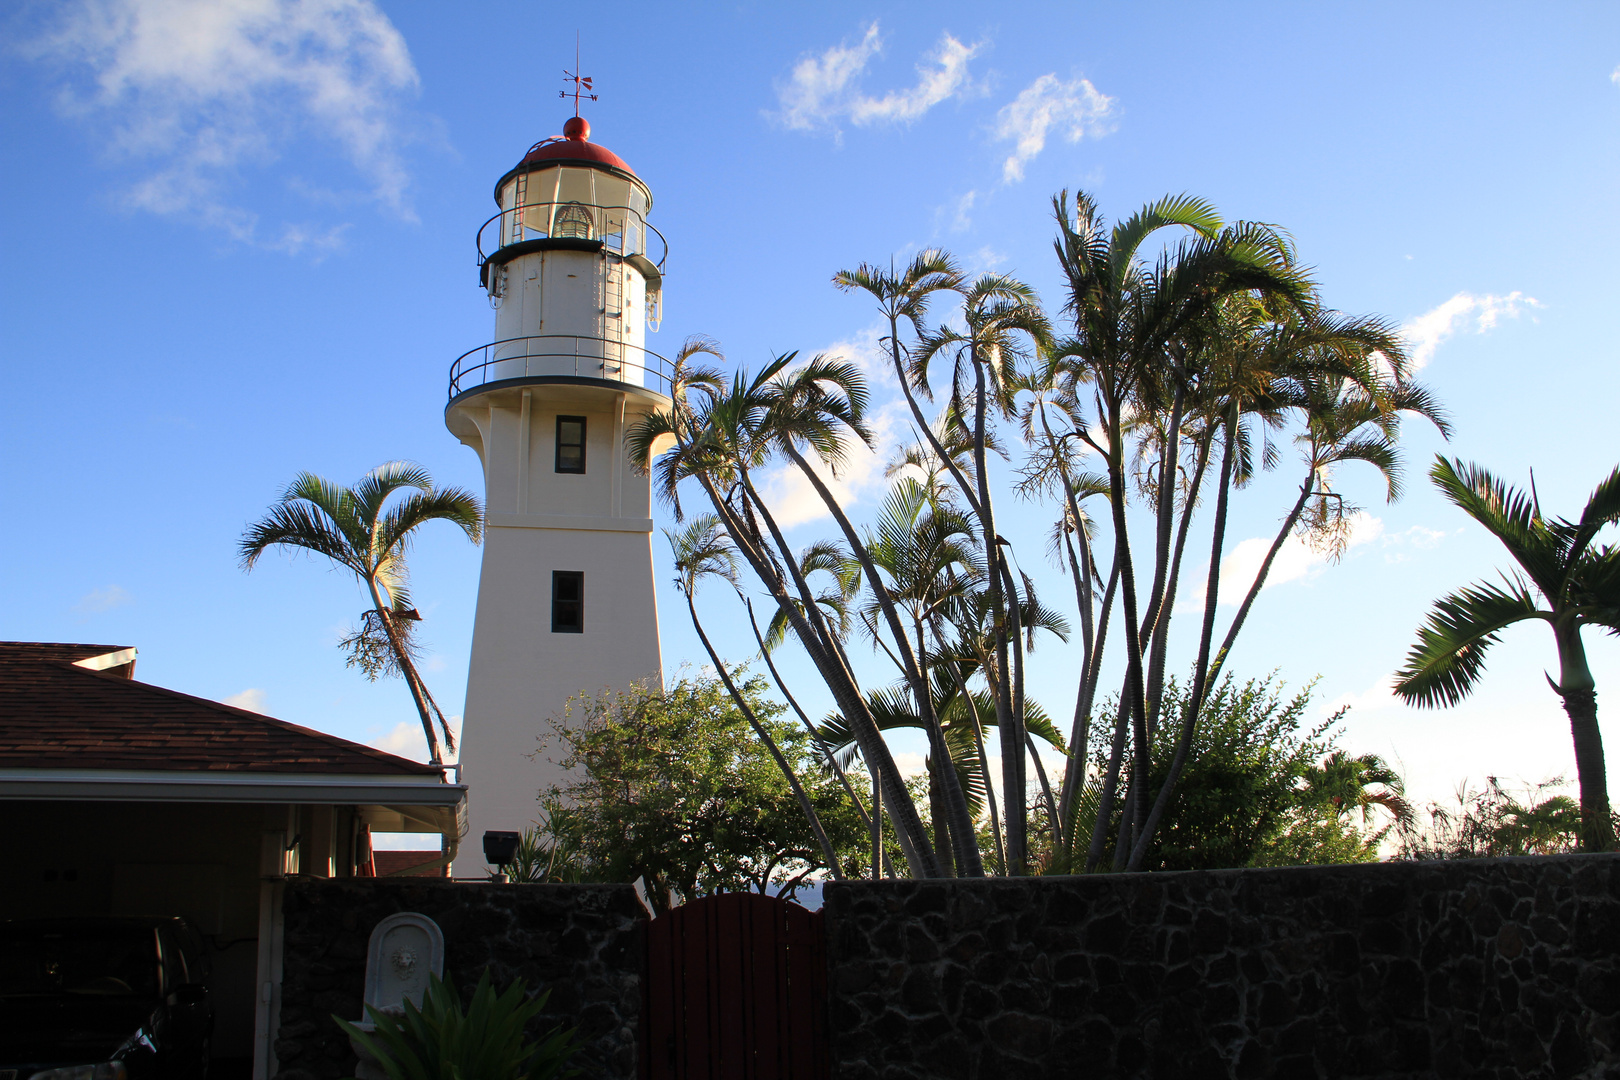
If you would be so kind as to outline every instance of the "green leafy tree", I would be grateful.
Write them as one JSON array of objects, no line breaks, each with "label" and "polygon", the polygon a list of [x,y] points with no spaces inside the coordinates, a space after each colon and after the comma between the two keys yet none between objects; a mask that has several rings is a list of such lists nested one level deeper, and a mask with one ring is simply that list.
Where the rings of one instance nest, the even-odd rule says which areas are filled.
[{"label": "green leafy tree", "polygon": [[1594,625],[1620,631],[1620,548],[1593,545],[1599,530],[1620,520],[1620,467],[1611,472],[1590,496],[1577,521],[1544,518],[1537,497],[1516,490],[1480,467],[1438,457],[1429,475],[1443,494],[1501,541],[1521,570],[1502,581],[1470,585],[1437,601],[1398,675],[1395,690],[1407,702],[1423,707],[1454,706],[1473,691],[1484,671],[1487,652],[1507,626],[1537,619],[1553,631],[1559,663],[1559,679],[1547,678],[1569,717],[1580,788],[1583,851],[1605,851],[1615,842],[1593,677],[1581,638],[1582,627]]},{"label": "green leafy tree", "polygon": [[[1184,768],[1143,861],[1144,869],[1177,870],[1371,861],[1394,820],[1373,828],[1362,808],[1389,804],[1388,795],[1399,795],[1399,780],[1375,758],[1349,759],[1334,746],[1341,712],[1313,726],[1306,719],[1312,696],[1311,685],[1289,698],[1274,675],[1237,684],[1229,675],[1207,696]],[[1154,740],[1151,781],[1161,785],[1175,759],[1180,733],[1178,724],[1161,724]],[[1101,802],[1100,777],[1110,750],[1100,739],[1092,748],[1097,772],[1079,797],[1080,821],[1089,828]],[[1162,702],[1167,717],[1177,719],[1192,705],[1192,691],[1168,679]],[[1050,872],[1069,872],[1061,856],[1048,866]],[[1109,810],[1117,816],[1128,810],[1115,802]],[[1119,704],[1112,702],[1103,711],[1115,713]]]},{"label": "green leafy tree", "polygon": [[372,680],[383,674],[398,674],[407,683],[423,727],[431,763],[440,764],[442,756],[435,728],[435,718],[449,750],[455,750],[453,732],[416,668],[411,629],[419,617],[410,601],[406,556],[417,529],[433,520],[455,523],[475,545],[481,541],[483,524],[482,505],[474,495],[460,488],[435,488],[428,472],[413,463],[394,461],[376,467],[352,487],[344,487],[307,472],[298,475],[265,517],[250,526],[238,545],[241,564],[249,572],[268,549],[278,547],[314,552],[351,571],[366,589],[373,606],[362,615],[362,626],[346,640],[352,666],[359,666]]},{"label": "green leafy tree", "polygon": [[[553,719],[543,742],[560,744],[560,764],[574,778],[539,793],[552,829],[588,880],[627,881],[643,878],[655,908],[719,892],[778,891],[789,896],[809,878],[832,870],[784,773],[719,678],[683,677],[664,690],[639,684],[626,691],[571,701],[565,716]],[[763,679],[736,683],[739,695],[791,767],[844,865],[839,870],[855,875],[867,841],[866,828],[808,732],[779,718],[783,708],[765,697]]]}]

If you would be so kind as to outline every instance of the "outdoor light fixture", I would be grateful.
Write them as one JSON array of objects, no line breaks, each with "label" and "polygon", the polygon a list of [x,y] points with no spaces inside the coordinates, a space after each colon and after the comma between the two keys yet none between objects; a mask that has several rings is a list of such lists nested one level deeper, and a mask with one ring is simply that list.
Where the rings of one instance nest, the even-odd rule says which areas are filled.
[{"label": "outdoor light fixture", "polygon": [[513,831],[499,831],[491,830],[483,833],[483,849],[486,863],[500,868],[494,876],[494,881],[503,883],[508,880],[505,870],[506,865],[513,861],[521,840],[521,834]]}]

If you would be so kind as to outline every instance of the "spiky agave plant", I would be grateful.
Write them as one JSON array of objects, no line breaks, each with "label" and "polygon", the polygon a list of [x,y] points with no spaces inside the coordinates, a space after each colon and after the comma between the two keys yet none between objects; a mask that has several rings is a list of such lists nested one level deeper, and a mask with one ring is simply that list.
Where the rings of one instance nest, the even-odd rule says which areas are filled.
[{"label": "spiky agave plant", "polygon": [[407,1000],[399,1017],[367,1005],[366,1009],[375,1030],[370,1034],[334,1014],[333,1019],[344,1032],[374,1058],[392,1080],[559,1080],[579,1074],[568,1064],[577,1050],[576,1029],[553,1028],[538,1042],[529,1042],[524,1029],[545,1007],[550,991],[530,997],[523,979],[515,979],[505,991],[497,994],[486,966],[465,1009],[451,979],[431,976],[420,1007]]}]

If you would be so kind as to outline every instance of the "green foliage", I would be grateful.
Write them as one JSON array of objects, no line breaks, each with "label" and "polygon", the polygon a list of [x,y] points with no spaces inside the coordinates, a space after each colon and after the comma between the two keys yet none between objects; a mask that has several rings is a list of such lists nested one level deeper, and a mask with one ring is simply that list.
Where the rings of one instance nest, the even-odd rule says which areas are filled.
[{"label": "green foliage", "polygon": [[506,865],[505,870],[511,882],[529,884],[562,883],[567,884],[587,882],[593,880],[582,858],[578,836],[579,830],[566,810],[556,809],[543,822],[524,830],[512,862]]},{"label": "green foliage", "polygon": [[[720,892],[781,890],[788,898],[808,878],[826,869],[824,856],[785,777],[717,678],[684,676],[665,690],[640,684],[624,692],[574,700],[543,741],[560,741],[560,764],[575,778],[539,793],[550,819],[551,842],[576,852],[581,874],[590,880],[631,881],[642,877],[655,907]],[[778,719],[783,707],[765,697],[763,681],[754,677],[738,688],[800,779],[848,874],[859,874],[869,842],[862,819],[802,728]]]},{"label": "green foliage", "polygon": [[367,1049],[393,1080],[558,1080],[578,1074],[567,1065],[576,1050],[574,1029],[552,1029],[538,1044],[527,1041],[524,1027],[543,1011],[550,991],[529,998],[523,979],[516,980],[502,993],[496,994],[486,967],[465,1010],[451,980],[432,976],[420,1007],[406,1000],[401,1017],[367,1006],[367,1012],[376,1029],[369,1035],[336,1015],[332,1016],[345,1033]]},{"label": "green foliage", "polygon": [[1427,808],[1428,827],[1411,829],[1404,835],[1400,856],[1418,860],[1499,857],[1572,853],[1579,850],[1581,815],[1579,804],[1567,795],[1548,795],[1549,790],[1563,785],[1563,778],[1554,778],[1535,785],[1526,785],[1518,795],[1508,791],[1496,777],[1488,777],[1485,789],[1476,791],[1464,786],[1457,791],[1455,808],[1431,803]]},{"label": "green foliage", "polygon": [[[1374,757],[1351,758],[1335,748],[1340,713],[1312,727],[1305,720],[1314,682],[1287,700],[1275,674],[1237,685],[1229,675],[1210,696],[1202,710],[1187,764],[1142,868],[1175,870],[1371,861],[1393,822],[1374,829],[1369,822],[1372,805],[1383,806],[1395,818],[1406,812],[1398,778]],[[1082,862],[1095,819],[1117,702],[1108,702],[1092,726],[1095,769],[1080,800],[1075,841],[1080,850],[1051,856],[1048,872],[1068,872]],[[1150,790],[1157,791],[1168,774],[1189,692],[1172,678],[1165,687],[1163,718],[1154,733]],[[1119,810],[1117,803],[1109,831],[1117,834]],[[1110,866],[1113,852],[1109,848],[1100,865]]]}]

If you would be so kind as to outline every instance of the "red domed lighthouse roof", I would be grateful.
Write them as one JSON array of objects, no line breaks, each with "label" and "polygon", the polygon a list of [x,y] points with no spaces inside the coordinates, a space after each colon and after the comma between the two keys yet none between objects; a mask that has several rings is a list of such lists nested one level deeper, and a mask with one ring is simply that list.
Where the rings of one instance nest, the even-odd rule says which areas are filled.
[{"label": "red domed lighthouse roof", "polygon": [[514,169],[503,176],[496,186],[495,199],[500,204],[500,188],[516,173],[543,167],[551,163],[572,163],[622,172],[632,178],[640,180],[633,169],[620,157],[604,147],[589,141],[590,125],[582,116],[569,117],[564,126],[562,138],[549,138],[536,143]]}]

